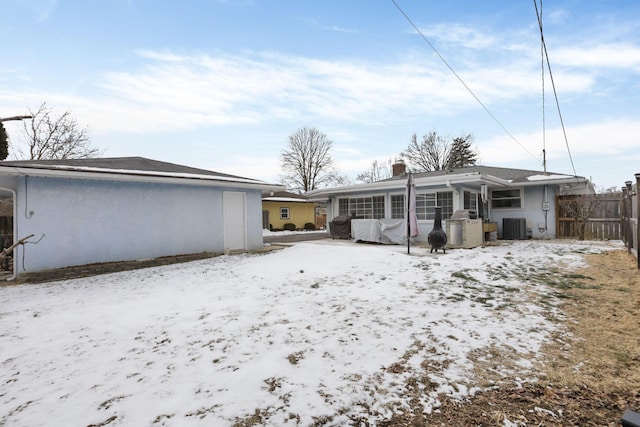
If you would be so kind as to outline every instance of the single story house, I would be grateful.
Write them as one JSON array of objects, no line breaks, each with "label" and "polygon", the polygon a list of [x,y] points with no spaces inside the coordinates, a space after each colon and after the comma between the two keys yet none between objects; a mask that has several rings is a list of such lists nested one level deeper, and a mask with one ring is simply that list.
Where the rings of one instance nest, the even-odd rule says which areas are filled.
[{"label": "single story house", "polygon": [[[443,220],[453,222],[452,216],[458,211],[465,210],[471,212],[471,217],[477,216],[483,224],[483,231],[495,231],[498,238],[511,239],[538,238],[556,238],[555,196],[562,194],[594,194],[593,185],[584,177],[536,171],[485,166],[473,166],[462,168],[412,174],[416,193],[416,212],[419,234],[415,239],[424,242],[432,228],[436,207],[441,207]],[[355,218],[376,219],[388,222],[392,219],[407,219],[407,201],[405,197],[407,189],[408,175],[404,164],[400,161],[393,165],[393,177],[376,182],[315,190],[306,194],[311,198],[323,198],[327,200],[327,222],[337,216],[351,216]]]},{"label": "single story house", "polygon": [[308,200],[305,196],[285,191],[265,193],[262,198],[263,220],[263,228],[268,230],[277,229],[283,229],[285,224],[294,224],[296,229],[304,229],[306,224],[314,224],[315,229],[315,203]]},{"label": "single story house", "polygon": [[207,252],[220,253],[231,250],[250,250],[262,247],[261,199],[263,191],[281,191],[282,186],[252,179],[138,157],[91,159],[7,161],[0,162],[0,197],[13,199],[13,243],[33,234],[25,245],[20,245],[13,252],[15,278],[20,273],[95,263],[134,260]]}]

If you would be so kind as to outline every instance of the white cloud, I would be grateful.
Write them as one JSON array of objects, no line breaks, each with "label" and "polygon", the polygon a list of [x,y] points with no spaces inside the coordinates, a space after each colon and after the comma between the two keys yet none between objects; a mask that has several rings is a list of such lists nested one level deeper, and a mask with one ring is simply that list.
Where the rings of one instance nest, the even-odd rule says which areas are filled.
[{"label": "white cloud", "polygon": [[337,32],[352,33],[358,33],[358,31],[353,29],[351,29],[343,28],[339,26],[334,25],[332,26],[328,26],[324,27],[325,30]]},{"label": "white cloud", "polygon": [[563,24],[571,17],[571,13],[564,9],[557,9],[547,13],[543,13],[543,24],[548,23],[559,25]]},{"label": "white cloud", "polygon": [[551,59],[554,63],[575,67],[595,67],[621,69],[626,69],[636,72],[640,72],[640,47],[626,43],[613,43],[609,44],[602,44],[591,46],[572,46],[557,49],[550,53]]},{"label": "white cloud", "polygon": [[143,58],[152,60],[144,67],[135,71],[107,73],[101,86],[107,99],[128,106],[127,116],[140,128],[148,121],[139,116],[151,113],[156,117],[174,114],[178,120],[169,120],[159,125],[163,127],[199,124],[210,125],[237,123],[255,123],[282,118],[316,116],[340,120],[380,122],[391,113],[415,115],[448,105],[467,104],[469,100],[460,89],[459,85],[442,71],[423,71],[405,64],[395,65],[320,60],[271,54],[236,56],[186,56],[145,52]]},{"label": "white cloud", "polygon": [[[146,65],[134,70],[106,73],[100,85],[103,92],[101,104],[108,105],[105,118],[113,114],[124,116],[107,126],[144,131],[149,126],[159,129],[177,129],[193,125],[252,124],[295,117],[318,117],[333,121],[379,124],[388,121],[427,115],[454,114],[475,104],[473,98],[441,63],[430,57],[422,57],[419,65],[413,62],[415,56],[394,64],[357,61],[333,61],[269,53],[236,55],[181,55],[163,52],[144,51],[140,54]],[[459,72],[468,78],[473,90],[486,101],[516,99],[537,91],[537,71],[516,62],[488,67],[473,67]],[[565,91],[582,90],[590,83],[587,77],[573,73],[572,86],[564,87]],[[114,109],[118,103],[124,107]]]},{"label": "white cloud", "polygon": [[[637,151],[638,147],[637,136],[640,132],[640,120],[622,118],[618,119],[609,119],[567,127],[566,132],[570,150],[573,157],[584,156],[592,156],[598,160],[604,157],[616,156]],[[531,156],[515,142],[507,136],[499,136],[489,141],[482,143],[480,149],[483,159],[487,159],[490,164],[514,164],[519,162],[531,160]],[[568,158],[567,145],[561,128],[548,129],[545,137],[547,160]],[[522,133],[514,135],[521,145],[535,156],[539,155],[542,160],[543,136],[541,130],[528,133]]]},{"label": "white cloud", "polygon": [[[461,112],[479,109],[477,102],[441,62],[429,55],[415,53],[402,57],[395,63],[325,60],[271,53],[248,53],[236,55],[185,54],[163,51],[144,50],[136,52],[143,64],[128,71],[113,71],[103,74],[94,93],[82,96],[36,91],[5,92],[0,94],[4,107],[29,105],[36,106],[44,100],[57,107],[71,110],[95,132],[126,132],[137,134],[184,130],[210,126],[245,125],[253,126],[292,120],[303,125],[324,126],[323,130],[336,141],[348,143],[362,138],[358,127],[381,128],[400,123],[413,123],[427,116],[432,124],[440,117],[454,117]],[[520,103],[525,99],[539,96],[539,65],[522,58],[507,63],[479,66],[473,63],[458,71],[475,94],[492,109],[496,106]],[[591,76],[579,70],[562,69],[556,74],[564,95],[589,91],[594,82]],[[407,135],[416,129],[407,130]]]},{"label": "white cloud", "polygon": [[442,45],[451,44],[471,49],[485,49],[499,46],[501,44],[499,40],[496,36],[485,34],[478,30],[458,23],[442,23],[419,30],[429,39],[435,41]]}]

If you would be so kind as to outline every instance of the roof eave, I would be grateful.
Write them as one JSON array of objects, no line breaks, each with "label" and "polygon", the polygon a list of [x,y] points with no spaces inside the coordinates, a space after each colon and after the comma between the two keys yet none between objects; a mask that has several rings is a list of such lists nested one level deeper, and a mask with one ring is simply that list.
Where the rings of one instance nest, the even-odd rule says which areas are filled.
[{"label": "roof eave", "polygon": [[28,167],[0,166],[0,175],[31,176],[84,179],[93,179],[115,181],[144,182],[149,182],[173,184],[185,184],[187,181],[190,185],[213,186],[222,186],[230,188],[245,188],[266,191],[282,191],[284,187],[278,184],[272,184],[260,181],[244,180],[221,179],[214,176],[198,175],[171,176],[171,175],[154,172],[154,173],[114,172],[106,169],[102,170],[86,171]]},{"label": "roof eave", "polygon": [[552,184],[556,185],[573,184],[586,184],[590,181],[584,177],[572,176],[567,176],[566,178],[554,179],[547,179],[549,180],[542,179],[538,180],[528,181],[513,182],[512,185],[515,186],[536,186]]},{"label": "roof eave", "polygon": [[[447,186],[450,185],[476,182],[490,184],[498,186],[510,186],[509,181],[505,180],[489,175],[485,175],[475,172],[471,173],[444,175],[428,177],[414,177],[414,185],[419,186],[437,185],[439,184]],[[306,193],[307,197],[312,198],[318,198],[329,197],[332,195],[348,193],[355,191],[380,191],[396,189],[405,185],[405,181],[400,179],[385,181],[380,181],[373,183],[352,185],[341,187],[337,187],[315,190]]]}]

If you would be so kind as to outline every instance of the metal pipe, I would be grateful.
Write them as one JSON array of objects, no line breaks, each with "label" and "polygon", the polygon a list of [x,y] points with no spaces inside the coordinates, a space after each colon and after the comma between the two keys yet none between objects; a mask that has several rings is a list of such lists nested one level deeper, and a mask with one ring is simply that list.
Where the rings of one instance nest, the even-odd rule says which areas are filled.
[{"label": "metal pipe", "polygon": [[[18,235],[17,220],[17,200],[16,191],[13,189],[4,187],[0,187],[0,191],[1,190],[9,191],[12,195],[13,205],[13,238],[14,242]],[[13,249],[13,272],[11,277],[5,280],[8,281],[12,281],[16,279],[18,275],[17,272],[16,262],[17,258],[17,247]]]},{"label": "metal pipe", "polygon": [[640,269],[640,173],[635,173],[636,183],[636,196],[637,210],[636,210],[638,218],[636,223],[637,225],[636,242],[636,254],[638,269]]}]

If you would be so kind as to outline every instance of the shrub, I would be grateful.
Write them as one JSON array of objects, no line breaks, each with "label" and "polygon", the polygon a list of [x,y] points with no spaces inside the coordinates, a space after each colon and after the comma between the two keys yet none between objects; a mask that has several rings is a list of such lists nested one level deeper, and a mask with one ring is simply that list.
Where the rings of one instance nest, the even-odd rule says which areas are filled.
[{"label": "shrub", "polygon": [[315,224],[311,223],[305,223],[304,228],[304,230],[315,230]]},{"label": "shrub", "polygon": [[296,229],[296,225],[292,223],[286,223],[283,225],[283,229],[286,230],[291,231],[295,231]]}]

